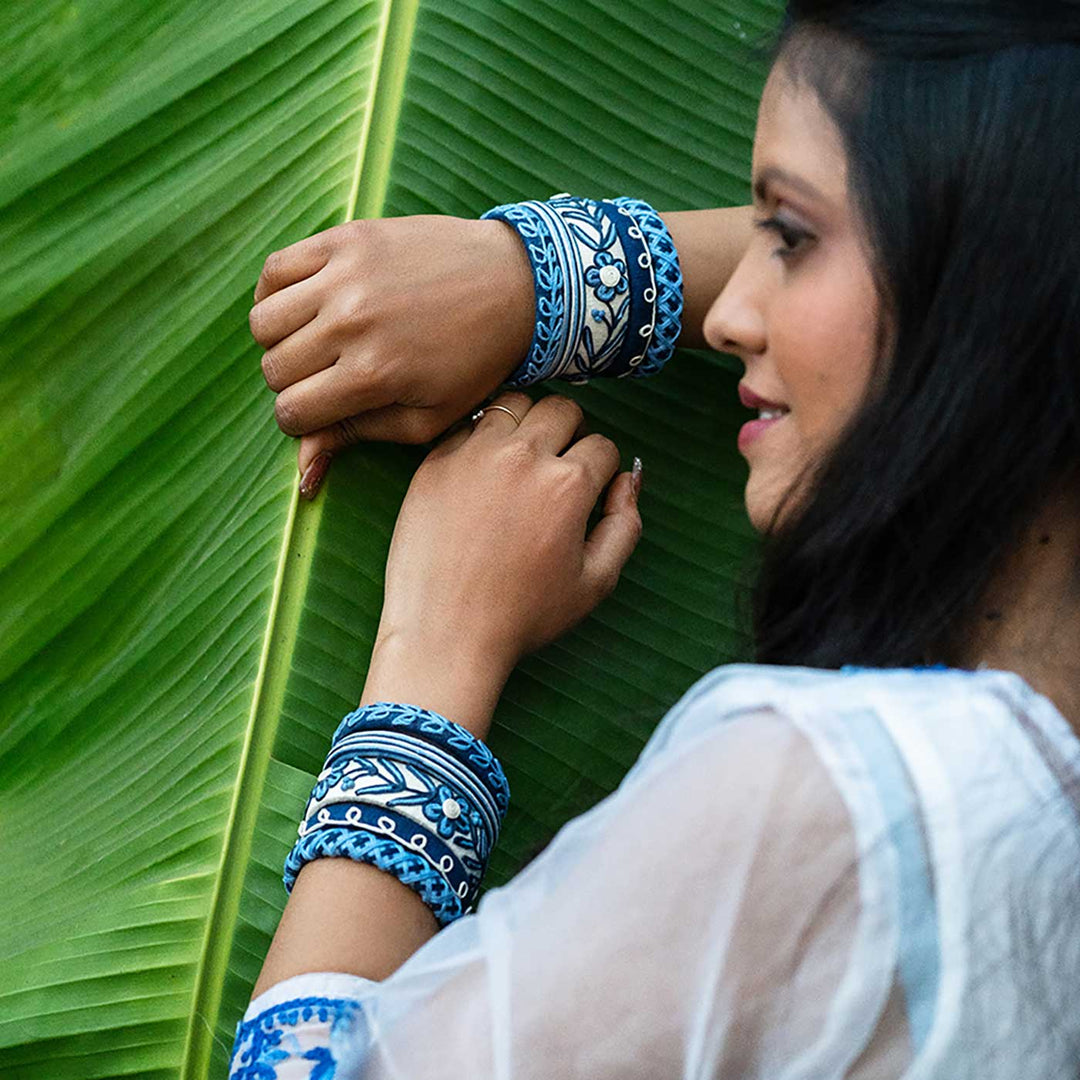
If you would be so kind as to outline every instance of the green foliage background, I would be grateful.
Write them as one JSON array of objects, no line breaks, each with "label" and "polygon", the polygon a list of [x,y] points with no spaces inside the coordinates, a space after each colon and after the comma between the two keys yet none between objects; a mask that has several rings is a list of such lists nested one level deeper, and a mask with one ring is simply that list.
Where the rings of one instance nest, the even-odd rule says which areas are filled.
[{"label": "green foliage background", "polygon": [[[277,432],[246,319],[256,276],[268,252],[351,217],[435,212],[475,216],[493,203],[554,193],[637,194],[665,210],[746,202],[750,144],[763,67],[752,50],[776,26],[776,0],[404,0],[11,0],[0,14],[0,711],[0,865],[5,896],[0,943],[0,1075],[7,1078],[223,1076],[231,1037],[284,901],[279,869],[334,724],[358,697],[379,613],[383,564],[397,508],[421,451],[385,445],[362,447],[334,465],[325,499],[298,507],[293,446]],[[522,664],[507,687],[491,741],[509,774],[515,798],[488,884],[505,882],[560,825],[614,788],[664,711],[701,672],[746,653],[733,595],[751,537],[742,512],[735,375],[714,358],[683,353],[654,381],[575,389],[593,424],[646,462],[645,535],[615,595],[572,635]]]}]

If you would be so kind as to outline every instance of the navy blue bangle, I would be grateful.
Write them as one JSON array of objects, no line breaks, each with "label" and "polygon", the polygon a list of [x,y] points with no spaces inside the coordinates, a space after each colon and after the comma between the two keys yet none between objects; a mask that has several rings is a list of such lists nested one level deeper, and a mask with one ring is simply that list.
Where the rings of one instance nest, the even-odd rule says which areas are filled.
[{"label": "navy blue bangle", "polygon": [[672,355],[681,332],[681,318],[683,310],[683,280],[674,241],[664,222],[652,207],[642,200],[625,197],[620,197],[613,200],[620,210],[629,214],[646,239],[653,272],[655,302],[652,334],[644,361],[634,374],[641,376],[654,374],[662,369]]},{"label": "navy blue bangle", "polygon": [[334,733],[328,761],[332,759],[336,748],[344,738],[356,732],[370,730],[405,730],[416,737],[443,748],[453,755],[465,766],[474,770],[485,781],[500,812],[505,814],[510,798],[509,786],[500,764],[487,746],[466,728],[430,710],[417,706],[400,703],[377,702],[361,707],[346,715]]},{"label": "navy blue bangle", "polygon": [[325,765],[313,788],[295,844],[286,861],[283,881],[290,892],[302,867],[313,858],[343,856],[371,864],[393,874],[422,897],[442,926],[463,915],[474,902],[509,802],[509,787],[501,767],[488,748],[466,729],[429,710],[410,705],[382,702],[360,708],[346,716],[336,731]]},{"label": "navy blue bangle", "polygon": [[532,268],[536,301],[536,320],[529,354],[507,383],[520,387],[553,377],[580,384],[595,376],[621,377],[647,375],[659,371],[670,357],[681,329],[682,281],[674,242],[659,216],[647,203],[637,199],[589,200],[562,194],[543,202],[533,201],[498,206],[486,212],[482,218],[502,220],[512,226],[522,239]]}]

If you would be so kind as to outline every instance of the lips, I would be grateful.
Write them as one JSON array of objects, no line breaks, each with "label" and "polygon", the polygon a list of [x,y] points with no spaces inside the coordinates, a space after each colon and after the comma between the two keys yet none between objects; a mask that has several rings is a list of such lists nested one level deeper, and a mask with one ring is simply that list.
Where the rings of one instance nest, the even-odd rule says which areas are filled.
[{"label": "lips", "polygon": [[740,383],[738,389],[739,397],[741,404],[748,408],[757,409],[779,410],[786,413],[791,410],[785,405],[762,397],[747,388],[744,384]]},{"label": "lips", "polygon": [[775,413],[775,416],[760,417],[743,425],[738,435],[738,449],[745,454],[748,447],[764,434],[768,429],[782,421],[790,411],[786,405],[761,397],[740,383],[739,388],[739,399],[745,407],[764,412]]}]

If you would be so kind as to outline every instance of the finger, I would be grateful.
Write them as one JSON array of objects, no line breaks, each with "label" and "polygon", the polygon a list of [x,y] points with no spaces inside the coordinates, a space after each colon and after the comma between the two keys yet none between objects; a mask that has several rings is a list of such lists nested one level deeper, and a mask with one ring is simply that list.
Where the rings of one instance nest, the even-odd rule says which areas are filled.
[{"label": "finger", "polygon": [[[533,406],[533,401],[528,395],[518,391],[509,391],[499,395],[491,402],[483,406],[484,412],[482,417],[474,423],[473,429],[478,436],[485,437],[493,435],[505,436],[517,430]],[[514,415],[501,411],[505,408],[510,410]]]},{"label": "finger", "polygon": [[326,320],[317,317],[266,351],[261,362],[263,375],[270,389],[279,392],[333,366],[339,358],[339,352],[335,342],[327,331]]},{"label": "finger", "polygon": [[585,540],[584,575],[589,586],[602,596],[607,596],[613,591],[622,569],[636,546],[641,534],[642,526],[635,493],[631,481],[631,473],[626,472],[619,475],[608,491],[601,520]]},{"label": "finger", "polygon": [[[302,474],[320,453],[336,454],[345,448],[360,442],[375,441],[386,441],[417,445],[432,441],[447,427],[449,420],[434,410],[392,405],[346,418],[302,437],[298,453],[298,467]],[[450,436],[464,441],[470,434],[468,427]],[[440,450],[449,441],[444,439],[439,445]]]},{"label": "finger", "polygon": [[306,434],[369,411],[393,404],[393,391],[378,377],[363,379],[358,383],[355,371],[336,365],[311,375],[287,387],[279,394],[275,403],[275,414],[278,425],[285,434],[297,436]]},{"label": "finger", "polygon": [[319,311],[321,296],[321,272],[274,293],[254,305],[249,314],[249,324],[252,335],[259,344],[268,349],[298,330],[315,318]]},{"label": "finger", "polygon": [[318,272],[329,262],[331,247],[324,233],[319,233],[270,254],[265,261],[254,292],[254,299],[257,304],[276,291],[300,281]]},{"label": "finger", "polygon": [[561,457],[565,460],[579,461],[585,468],[597,498],[601,491],[618,471],[620,460],[619,450],[614,442],[601,434],[591,434],[573,444]]},{"label": "finger", "polygon": [[518,433],[520,437],[540,449],[556,454],[561,453],[573,440],[584,424],[584,415],[580,406],[572,399],[559,395],[550,395],[538,400],[523,421]]},{"label": "finger", "polygon": [[471,435],[471,428],[467,420],[451,428],[428,455],[429,459],[446,456],[460,447]]}]

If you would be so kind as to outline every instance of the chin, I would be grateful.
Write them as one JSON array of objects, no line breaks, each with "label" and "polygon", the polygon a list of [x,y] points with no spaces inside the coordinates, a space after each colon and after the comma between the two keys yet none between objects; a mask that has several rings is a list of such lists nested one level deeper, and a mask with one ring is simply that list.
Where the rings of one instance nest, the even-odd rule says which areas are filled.
[{"label": "chin", "polygon": [[768,531],[776,505],[768,505],[762,500],[753,498],[748,488],[745,499],[746,510],[752,528],[759,534],[763,535]]},{"label": "chin", "polygon": [[779,521],[773,521],[783,500],[784,488],[781,484],[764,484],[757,482],[751,473],[745,490],[744,501],[747,514],[751,525],[758,534],[765,535],[772,531],[774,526],[782,524],[791,513],[795,505],[795,500],[791,499],[787,500]]}]

